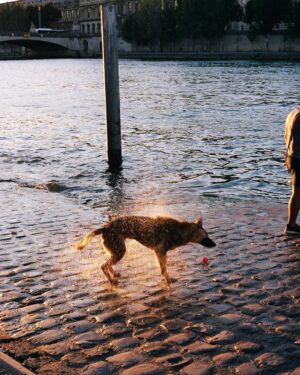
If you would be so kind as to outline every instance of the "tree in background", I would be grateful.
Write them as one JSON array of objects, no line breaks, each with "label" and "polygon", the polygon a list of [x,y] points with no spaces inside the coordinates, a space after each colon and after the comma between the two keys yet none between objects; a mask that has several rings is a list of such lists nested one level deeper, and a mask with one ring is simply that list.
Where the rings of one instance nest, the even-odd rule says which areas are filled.
[{"label": "tree in background", "polygon": [[0,8],[0,30],[6,32],[19,32],[27,30],[29,24],[30,24],[28,19],[27,16],[25,8],[22,7],[17,5],[11,6],[11,5],[7,3]]},{"label": "tree in background", "polygon": [[237,0],[203,0],[199,2],[202,4],[202,14],[200,19],[201,25],[201,34],[204,36],[209,38],[214,37],[219,37],[223,35],[229,22],[234,21],[239,21],[242,16],[242,10]]},{"label": "tree in background", "polygon": [[200,20],[202,11],[201,2],[196,0],[178,0],[178,5],[176,10],[178,27],[180,37],[190,38],[194,40],[201,36],[201,29],[202,31]]},{"label": "tree in background", "polygon": [[160,11],[160,0],[142,0],[140,3],[140,10],[135,13],[130,15],[124,22],[122,26],[122,35],[125,40],[129,42],[132,42],[138,45],[146,45],[154,43],[158,38],[159,31]]},{"label": "tree in background", "polygon": [[289,3],[291,3],[291,0],[251,0],[246,4],[245,13],[245,21],[251,25],[252,25],[252,30],[256,30],[257,34],[261,33],[265,35],[269,34],[277,23],[284,20],[287,15],[289,7]]},{"label": "tree in background", "polygon": [[176,16],[176,12],[174,8],[174,7],[167,3],[165,3],[165,6],[162,11],[161,20],[160,41],[160,49],[163,50],[163,47],[165,43],[175,42],[178,38],[177,21]]},{"label": "tree in background", "polygon": [[167,42],[175,40],[176,36],[176,23],[175,10],[167,4],[169,2],[162,3],[161,0],[142,0],[140,3],[140,10],[129,16],[124,22],[121,29],[121,34],[124,39],[137,45],[154,45],[159,43],[161,52],[163,49],[163,45]]},{"label": "tree in background", "polygon": [[300,2],[290,2],[289,7],[288,14],[288,18],[289,32],[292,37],[295,37],[300,36]]},{"label": "tree in background", "polygon": [[237,0],[179,0],[177,9],[178,19],[178,27],[180,31],[180,35],[194,40],[201,36],[208,38],[217,38],[225,34],[227,24],[231,21],[238,21],[242,19],[243,13],[242,9]]},{"label": "tree in background", "polygon": [[141,0],[139,11],[129,17],[123,24],[121,33],[124,39],[130,42],[137,44],[147,45],[159,42],[162,50],[165,43],[174,41],[180,37],[190,38],[194,40],[201,36],[210,37],[218,37],[224,34],[226,26],[230,21],[236,21],[242,18],[242,9],[237,0],[179,0],[176,9],[168,1],[154,0]]},{"label": "tree in background", "polygon": [[[38,6],[28,6],[27,8],[17,5],[13,3],[8,3],[0,7],[0,31],[11,32],[24,32],[29,31],[32,21],[37,27],[38,23]],[[41,11],[42,23],[43,27],[53,27],[57,21],[61,18],[61,11],[55,7],[54,7],[52,3],[49,3],[44,6],[41,6]]]},{"label": "tree in background", "polygon": [[47,4],[41,7],[41,13],[42,23],[43,27],[50,27],[48,28],[54,27],[56,23],[61,17],[61,11],[57,8],[51,3],[47,3]]}]

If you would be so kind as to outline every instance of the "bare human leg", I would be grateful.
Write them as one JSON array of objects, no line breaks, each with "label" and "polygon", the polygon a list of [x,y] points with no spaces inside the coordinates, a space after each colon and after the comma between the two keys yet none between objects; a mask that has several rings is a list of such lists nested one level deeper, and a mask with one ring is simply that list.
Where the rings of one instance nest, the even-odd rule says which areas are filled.
[{"label": "bare human leg", "polygon": [[292,192],[288,205],[288,224],[291,226],[295,226],[296,224],[297,217],[300,209],[300,186],[294,186],[293,184],[292,188]]}]

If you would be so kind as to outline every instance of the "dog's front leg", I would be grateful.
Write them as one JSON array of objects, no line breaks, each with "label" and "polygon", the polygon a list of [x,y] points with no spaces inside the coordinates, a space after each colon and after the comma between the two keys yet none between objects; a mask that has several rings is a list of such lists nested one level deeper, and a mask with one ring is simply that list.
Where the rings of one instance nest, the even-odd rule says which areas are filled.
[{"label": "dog's front leg", "polygon": [[161,271],[162,276],[164,277],[168,285],[175,280],[171,279],[168,274],[167,271],[166,266],[167,258],[166,254],[163,254],[157,251],[156,254]]}]

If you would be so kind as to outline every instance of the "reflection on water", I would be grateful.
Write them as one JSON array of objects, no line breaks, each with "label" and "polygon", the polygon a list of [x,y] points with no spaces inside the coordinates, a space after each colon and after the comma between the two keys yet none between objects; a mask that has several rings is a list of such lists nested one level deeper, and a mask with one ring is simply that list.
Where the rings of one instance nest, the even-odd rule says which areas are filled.
[{"label": "reflection on water", "polygon": [[125,204],[131,205],[140,201],[168,203],[193,199],[206,199],[210,197],[221,199],[249,199],[286,201],[289,189],[287,182],[288,176],[283,165],[284,146],[283,141],[283,125],[286,114],[299,103],[299,65],[295,63],[228,62],[162,62],[120,61],[120,84],[124,167],[118,175],[108,172],[105,157],[105,136],[103,90],[101,60],[75,60],[57,60],[1,62],[0,76],[4,89],[0,94],[3,111],[0,121],[2,146],[0,151],[1,181],[13,181],[24,186],[62,186],[61,192],[82,203],[99,207],[108,207],[111,214]]}]

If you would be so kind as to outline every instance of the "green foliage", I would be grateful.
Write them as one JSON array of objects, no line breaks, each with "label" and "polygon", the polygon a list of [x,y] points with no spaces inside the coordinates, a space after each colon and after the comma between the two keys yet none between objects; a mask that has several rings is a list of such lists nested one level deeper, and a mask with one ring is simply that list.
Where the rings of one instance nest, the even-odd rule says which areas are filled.
[{"label": "green foliage", "polygon": [[289,27],[289,31],[291,36],[294,37],[300,36],[300,2],[294,2],[296,3],[291,3],[289,7],[287,20],[288,20]]},{"label": "green foliage", "polygon": [[0,30],[6,32],[15,32],[24,31],[28,29],[30,24],[26,14],[25,8],[15,5],[16,6],[12,6],[9,4],[5,4],[5,6],[2,6],[0,10]]},{"label": "green foliage", "polygon": [[237,0],[179,0],[177,9],[178,19],[178,26],[181,34],[186,37],[195,38],[202,36],[210,38],[211,37],[218,37],[224,34],[226,26],[230,21],[237,21],[241,19],[243,14],[242,9]]},{"label": "green foliage", "polygon": [[[13,3],[7,3],[7,4],[0,6],[0,31],[11,32],[24,32],[29,31],[32,22],[38,27],[38,6],[28,6],[27,8],[17,5]],[[61,18],[61,14],[60,10],[55,7],[50,2],[41,8],[42,27],[51,27]]]},{"label": "green foliage", "polygon": [[258,28],[255,24],[251,24],[249,28],[249,30],[247,34],[248,38],[252,43],[260,33],[260,32]]},{"label": "green foliage", "polygon": [[179,37],[196,38],[200,36],[211,37],[217,37],[223,35],[227,24],[231,21],[237,21],[241,19],[243,15],[242,10],[237,0],[178,0],[178,5],[175,10],[173,2],[157,0],[142,0],[140,4],[140,10],[125,20],[122,28],[121,33],[125,40],[138,44],[145,45],[160,42],[161,45],[167,42],[174,41]]},{"label": "green foliage", "polygon": [[141,0],[141,7],[139,11],[129,16],[123,23],[121,31],[122,36],[126,41],[131,42],[137,45],[152,45],[159,42],[162,50],[164,42],[173,41],[176,37],[176,25],[175,10],[166,5],[162,10],[161,4],[161,0]]},{"label": "green foliage", "polygon": [[255,24],[260,33],[267,34],[271,32],[276,23],[283,21],[287,14],[291,0],[251,0],[246,4],[245,15],[245,21],[251,24]]},{"label": "green foliage", "polygon": [[185,37],[191,38],[195,39],[201,35],[201,30],[202,30],[200,21],[201,13],[201,2],[194,0],[178,0],[178,6],[176,10],[177,14],[178,29],[180,36]]},{"label": "green foliage", "polygon": [[61,11],[57,8],[51,3],[47,3],[47,4],[41,7],[41,13],[42,23],[43,27],[54,27],[56,22],[61,18]]}]

